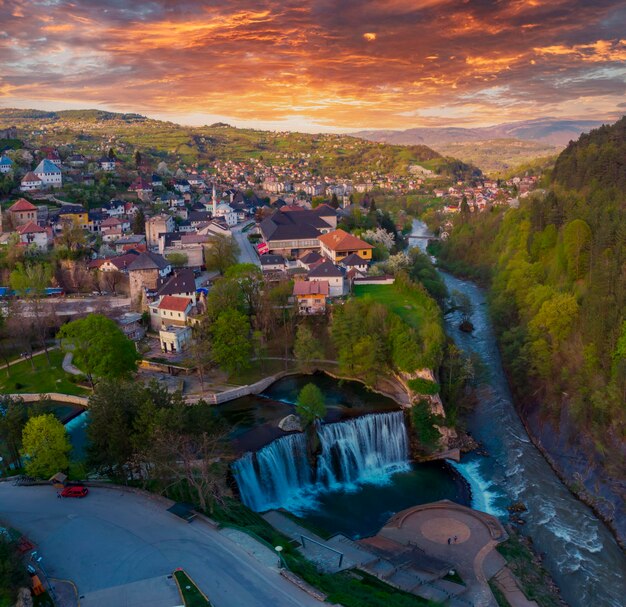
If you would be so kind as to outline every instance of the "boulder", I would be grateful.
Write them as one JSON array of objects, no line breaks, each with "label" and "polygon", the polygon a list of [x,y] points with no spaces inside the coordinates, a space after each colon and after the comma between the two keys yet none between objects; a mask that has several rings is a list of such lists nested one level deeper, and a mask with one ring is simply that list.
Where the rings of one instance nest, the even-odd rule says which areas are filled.
[{"label": "boulder", "polygon": [[301,432],[302,428],[299,417],[294,414],[290,414],[285,417],[278,422],[278,427],[282,430],[286,432],[292,432],[296,431]]}]

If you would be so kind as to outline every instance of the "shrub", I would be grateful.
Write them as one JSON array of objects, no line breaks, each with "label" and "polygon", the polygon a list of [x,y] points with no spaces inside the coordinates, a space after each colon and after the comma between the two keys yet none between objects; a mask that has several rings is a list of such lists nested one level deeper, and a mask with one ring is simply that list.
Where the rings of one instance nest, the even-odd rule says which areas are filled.
[{"label": "shrub", "polygon": [[433,381],[424,378],[418,377],[419,378],[412,379],[407,382],[410,389],[415,392],[419,394],[430,395],[434,395],[438,393],[440,389],[439,384]]}]

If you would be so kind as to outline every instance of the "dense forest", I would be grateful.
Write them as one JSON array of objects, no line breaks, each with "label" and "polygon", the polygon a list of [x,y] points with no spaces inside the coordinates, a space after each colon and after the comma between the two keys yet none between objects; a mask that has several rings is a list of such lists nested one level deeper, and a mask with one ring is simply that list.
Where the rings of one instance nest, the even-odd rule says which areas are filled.
[{"label": "dense forest", "polygon": [[449,240],[440,245],[439,257],[442,264],[455,271],[481,279],[490,286],[492,316],[499,335],[502,354],[515,391],[523,407],[540,407],[542,418],[552,420],[556,428],[566,420],[574,426],[576,438],[597,463],[613,477],[621,477],[625,469],[623,445],[626,423],[626,117],[615,124],[599,128],[570,144],[557,160],[549,189],[522,202],[519,209],[493,209],[484,213],[457,217]]},{"label": "dense forest", "polygon": [[559,156],[556,162],[553,178],[556,183],[571,189],[590,188],[595,190],[616,188],[626,191],[626,115],[610,127],[606,125],[581,136],[577,142],[571,142],[568,146]]}]

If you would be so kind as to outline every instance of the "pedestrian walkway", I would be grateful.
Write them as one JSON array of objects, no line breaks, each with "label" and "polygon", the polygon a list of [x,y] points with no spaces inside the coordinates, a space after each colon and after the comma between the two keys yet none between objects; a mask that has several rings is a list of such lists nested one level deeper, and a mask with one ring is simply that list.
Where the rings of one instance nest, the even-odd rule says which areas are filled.
[{"label": "pedestrian walkway", "polygon": [[512,607],[539,607],[536,601],[527,599],[523,592],[519,589],[519,585],[515,577],[508,567],[504,567],[495,575],[494,580]]},{"label": "pedestrian walkway", "polygon": [[72,363],[73,357],[73,352],[67,352],[64,357],[62,364],[62,367],[65,372],[77,376],[82,376],[83,372],[79,369]]},{"label": "pedestrian walkway", "polygon": [[299,549],[304,556],[325,571],[333,573],[339,571],[359,566],[369,561],[376,560],[377,557],[343,535],[337,535],[327,540],[299,525],[289,517],[277,511],[270,511],[262,516],[272,526],[300,544]]},{"label": "pedestrian walkway", "polygon": [[278,511],[271,511],[263,515],[271,525],[300,544],[299,550],[309,560],[313,562],[321,569],[331,573],[352,568],[359,568],[397,588],[427,599],[444,603],[449,607],[476,607],[482,603],[473,603],[466,598],[467,587],[442,578],[451,570],[451,565],[424,553],[416,546],[408,546],[377,536],[363,540],[355,541],[341,534],[325,539],[303,527],[289,517]]}]

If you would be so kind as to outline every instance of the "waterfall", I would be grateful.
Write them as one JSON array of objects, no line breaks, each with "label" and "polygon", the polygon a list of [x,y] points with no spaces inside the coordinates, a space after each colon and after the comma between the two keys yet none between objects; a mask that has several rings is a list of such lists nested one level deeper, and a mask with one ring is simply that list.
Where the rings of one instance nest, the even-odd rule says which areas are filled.
[{"label": "waterfall", "polygon": [[385,484],[393,473],[408,467],[408,440],[402,411],[383,414],[370,414],[344,422],[322,425],[318,432],[321,444],[321,450],[314,475],[307,458],[306,437],[303,433],[289,435],[276,440],[255,453],[247,453],[233,464],[233,472],[237,481],[243,502],[255,511],[263,511],[275,508],[284,508],[294,511],[302,510],[313,505],[317,494],[323,491],[352,488],[361,483]]}]

